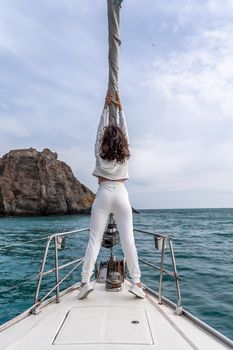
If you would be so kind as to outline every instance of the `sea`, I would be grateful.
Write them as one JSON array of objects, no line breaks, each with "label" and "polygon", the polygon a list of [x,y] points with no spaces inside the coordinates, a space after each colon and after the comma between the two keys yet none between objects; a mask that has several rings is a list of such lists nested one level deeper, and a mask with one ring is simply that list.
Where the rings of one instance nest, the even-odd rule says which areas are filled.
[{"label": "sea", "polygon": [[[140,210],[139,214],[134,214],[134,228],[149,232],[169,235],[172,239],[178,273],[180,277],[182,307],[229,338],[233,340],[233,209],[162,209],[160,210]],[[23,312],[33,304],[38,274],[40,270],[48,235],[55,233],[70,231],[89,227],[90,215],[70,215],[66,216],[31,217],[17,218],[0,218],[0,325]],[[62,264],[83,256],[88,240],[89,232],[83,232],[70,235],[65,241],[65,246],[59,252],[59,262]],[[152,235],[135,231],[134,235],[139,257],[159,266],[161,252],[155,248],[155,243]],[[141,281],[157,292],[159,285],[159,270],[140,262],[142,276]],[[164,274],[163,295],[176,303],[176,291],[174,277]],[[43,277],[40,298],[44,296],[54,284],[55,277],[53,273]],[[69,277],[61,286],[61,291],[80,280],[81,265]],[[46,264],[46,271],[54,267],[54,248],[52,244]],[[107,260],[110,253],[109,249],[102,247],[97,260],[97,265],[101,261]],[[164,268],[171,271],[172,267],[168,246],[166,247]],[[118,245],[113,248],[113,254],[118,258],[124,257],[120,245]],[[61,278],[70,271],[71,265],[61,271]]]}]

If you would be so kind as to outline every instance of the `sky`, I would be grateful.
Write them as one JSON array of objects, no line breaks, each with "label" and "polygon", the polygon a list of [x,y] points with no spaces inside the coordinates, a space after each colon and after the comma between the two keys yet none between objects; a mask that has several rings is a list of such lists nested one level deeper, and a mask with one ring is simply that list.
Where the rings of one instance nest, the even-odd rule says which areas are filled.
[{"label": "sky", "polygon": [[[121,12],[120,91],[129,131],[131,157],[129,161],[130,178],[126,184],[132,206],[136,208],[176,208],[233,207],[233,0],[123,0]],[[108,77],[107,7],[105,0],[7,0],[0,0],[0,157],[11,150],[32,147],[40,151],[47,147],[58,154],[58,158],[70,165],[75,176],[95,193],[98,187],[96,178],[91,175],[95,165],[94,146],[96,131],[103,106]]]}]

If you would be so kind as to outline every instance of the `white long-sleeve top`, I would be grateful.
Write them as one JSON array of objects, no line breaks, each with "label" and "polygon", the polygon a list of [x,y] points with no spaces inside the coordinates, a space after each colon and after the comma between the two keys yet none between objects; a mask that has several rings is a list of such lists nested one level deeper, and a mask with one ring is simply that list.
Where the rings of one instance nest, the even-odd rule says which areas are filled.
[{"label": "white long-sleeve top", "polygon": [[[112,180],[129,179],[128,168],[128,161],[126,158],[123,163],[119,163],[115,160],[109,161],[104,159],[100,157],[100,148],[103,135],[105,127],[109,125],[109,108],[103,110],[98,127],[95,145],[95,149],[96,165],[92,175],[99,177],[103,177]],[[129,140],[128,133],[124,112],[123,110],[119,112],[119,126],[124,133],[129,144]]]}]

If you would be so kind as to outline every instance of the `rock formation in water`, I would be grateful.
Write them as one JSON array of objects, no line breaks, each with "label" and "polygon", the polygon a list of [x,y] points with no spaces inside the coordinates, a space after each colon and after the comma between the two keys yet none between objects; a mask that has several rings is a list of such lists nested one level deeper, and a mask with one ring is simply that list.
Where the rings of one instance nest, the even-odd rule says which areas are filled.
[{"label": "rock formation in water", "polygon": [[91,191],[76,179],[70,167],[65,163],[57,159],[57,153],[51,151],[47,148],[40,152],[33,148],[27,149],[12,150],[0,159],[0,216],[48,215],[57,215],[81,213],[89,213],[95,196]]}]

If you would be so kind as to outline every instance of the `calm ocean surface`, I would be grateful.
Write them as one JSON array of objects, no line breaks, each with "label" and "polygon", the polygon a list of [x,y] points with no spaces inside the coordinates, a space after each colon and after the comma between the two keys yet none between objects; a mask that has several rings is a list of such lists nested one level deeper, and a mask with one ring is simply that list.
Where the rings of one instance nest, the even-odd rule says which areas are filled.
[{"label": "calm ocean surface", "polygon": [[[205,322],[233,340],[233,209],[178,209],[174,210],[146,210],[134,215],[134,224],[135,228],[172,235],[178,272],[181,278],[181,291],[183,307]],[[0,218],[0,324],[14,317],[32,305],[36,283],[36,276],[39,271],[44,250],[47,236],[54,233],[89,227],[90,216],[77,216],[14,218]],[[88,239],[88,233],[82,233],[68,238],[66,242],[66,249],[59,251],[59,258],[62,263],[83,255]],[[135,232],[135,238],[139,256],[157,264],[159,260],[159,252],[154,249],[153,237]],[[159,278],[158,272],[140,263],[142,274],[142,281],[157,291]],[[175,284],[173,279],[165,275],[163,290],[165,296],[176,301]],[[54,276],[45,276],[41,298],[53,281]],[[69,285],[80,280],[80,268],[67,280]],[[51,250],[46,268],[53,268],[53,250]],[[107,249],[102,248],[98,260],[105,259],[108,255]],[[169,253],[165,254],[165,268],[171,268]],[[121,258],[122,254],[120,246],[116,246],[113,253]]]}]

